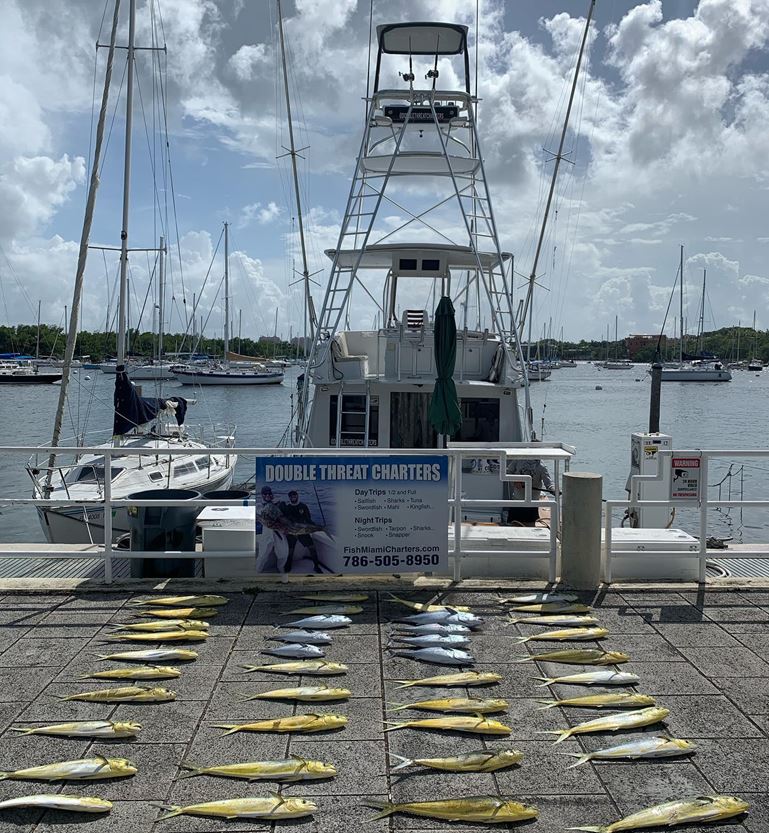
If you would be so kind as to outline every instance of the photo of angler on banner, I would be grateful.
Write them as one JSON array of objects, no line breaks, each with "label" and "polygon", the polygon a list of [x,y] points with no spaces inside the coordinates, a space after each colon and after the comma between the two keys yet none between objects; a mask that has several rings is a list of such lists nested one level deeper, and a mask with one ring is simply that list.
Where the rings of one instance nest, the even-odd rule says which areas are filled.
[{"label": "photo of angler on banner", "polygon": [[291,488],[284,496],[276,494],[271,486],[264,485],[259,492],[261,503],[257,503],[256,515],[259,526],[257,533],[258,554],[256,564],[256,571],[266,573],[334,573],[330,565],[335,547],[334,540],[327,530],[327,522],[317,489],[313,489],[313,494],[304,501],[296,488]]}]

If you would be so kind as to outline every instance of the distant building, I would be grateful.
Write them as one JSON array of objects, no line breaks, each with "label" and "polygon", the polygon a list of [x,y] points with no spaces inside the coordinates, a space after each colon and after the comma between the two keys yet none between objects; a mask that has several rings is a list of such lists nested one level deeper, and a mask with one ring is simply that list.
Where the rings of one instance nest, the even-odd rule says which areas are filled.
[{"label": "distant building", "polygon": [[297,337],[299,336],[291,338],[290,342],[293,347],[296,347],[305,352],[309,352],[312,345],[312,339],[309,337]]},{"label": "distant building", "polygon": [[659,339],[660,344],[660,349],[664,351],[667,344],[667,340],[665,335],[653,334],[654,335],[634,334],[629,336],[624,340],[629,359],[632,361],[640,351],[651,346],[655,348]]},{"label": "distant building", "polygon": [[271,335],[267,336],[259,336],[258,343],[276,344],[280,344],[282,340],[279,336],[275,335]]}]

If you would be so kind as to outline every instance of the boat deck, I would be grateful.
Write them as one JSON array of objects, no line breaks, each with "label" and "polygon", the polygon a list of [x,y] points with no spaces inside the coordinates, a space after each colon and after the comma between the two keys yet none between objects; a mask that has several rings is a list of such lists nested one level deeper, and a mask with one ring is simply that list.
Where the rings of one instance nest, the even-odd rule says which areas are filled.
[{"label": "boat deck", "polygon": [[[304,833],[334,833],[357,829],[376,814],[360,804],[364,797],[422,800],[475,795],[509,795],[539,807],[540,819],[530,828],[538,833],[559,833],[569,826],[606,823],[644,806],[673,797],[723,792],[738,794],[752,804],[748,816],[718,827],[723,833],[765,833],[769,826],[766,772],[769,767],[769,591],[719,591],[630,589],[600,593],[593,601],[599,622],[611,632],[604,647],[629,652],[632,661],[622,667],[641,676],[639,691],[655,696],[671,713],[662,729],[698,744],[693,757],[646,763],[595,763],[568,770],[569,759],[561,754],[612,745],[637,734],[584,736],[553,747],[552,738],[539,732],[565,727],[601,713],[554,709],[538,712],[538,699],[549,695],[531,677],[578,671],[574,666],[514,662],[516,658],[548,650],[542,643],[514,646],[512,639],[523,626],[504,627],[498,592],[450,592],[442,598],[449,603],[468,604],[487,621],[471,642],[477,670],[500,672],[504,681],[487,689],[396,689],[396,680],[445,673],[440,669],[386,653],[390,620],[407,612],[382,592],[374,592],[350,628],[336,633],[327,658],[349,664],[347,676],[319,680],[352,689],[347,703],[295,707],[262,701],[242,702],[237,696],[285,686],[318,684],[319,679],[243,673],[241,664],[259,662],[274,624],[285,621],[296,600],[286,592],[231,593],[229,605],[211,621],[211,638],[199,650],[199,661],[183,666],[181,679],[162,684],[178,691],[175,704],[116,706],[56,701],[56,696],[101,686],[78,677],[102,665],[93,656],[103,652],[107,624],[128,620],[130,591],[48,595],[6,593],[0,600],[0,724],[3,768],[10,769],[95,754],[129,757],[139,768],[136,777],[117,782],[95,782],[78,791],[115,800],[111,816],[88,819],[89,831],[134,830],[168,833],[283,830],[286,824],[179,817],[159,824],[152,800],[182,804],[266,793],[272,786],[205,777],[177,780],[181,760],[202,765],[300,755],[335,763],[339,774],[334,780],[284,786],[283,794],[312,797],[320,807],[314,818],[292,821],[290,829]],[[443,696],[505,697],[510,712],[500,717],[513,731],[508,739],[406,729],[383,735],[383,720],[426,715],[420,712],[389,714],[387,704]],[[388,754],[438,756],[480,749],[516,748],[524,753],[522,766],[492,774],[455,774],[411,768],[399,776],[388,771]],[[7,727],[76,719],[138,720],[144,727],[134,742],[106,743],[17,735]],[[276,717],[302,711],[339,712],[349,716],[349,726],[334,733],[309,735],[237,734],[226,737],[213,724]],[[2,812],[0,830],[16,833],[75,829],[85,818],[50,811],[18,810]],[[366,824],[365,830],[473,833],[489,828],[464,822],[451,824],[402,816]],[[0,799],[63,788],[0,781]],[[556,686],[551,693],[563,697],[586,692],[575,687]]]}]

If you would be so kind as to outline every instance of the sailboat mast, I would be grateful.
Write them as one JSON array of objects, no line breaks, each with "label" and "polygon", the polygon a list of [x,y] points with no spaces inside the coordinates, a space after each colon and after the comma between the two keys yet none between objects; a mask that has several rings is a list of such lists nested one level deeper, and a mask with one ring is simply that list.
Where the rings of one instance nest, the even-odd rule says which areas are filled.
[{"label": "sailboat mast", "polygon": [[706,286],[706,269],[703,269],[703,274],[702,293],[699,326],[699,331],[698,348],[700,355],[702,355],[704,342],[704,318],[705,308]]},{"label": "sailboat mast", "polygon": [[225,261],[224,274],[224,361],[228,361],[229,345],[229,252],[228,229],[228,223],[224,222],[224,259]]},{"label": "sailboat mast", "polygon": [[528,284],[526,298],[522,310],[523,318],[519,325],[519,329],[530,311],[534,287],[536,282],[537,269],[543,245],[549,214],[553,199],[556,182],[563,154],[563,150],[582,61],[596,0],[591,0],[579,52],[573,80],[557,153],[554,158],[555,163],[537,245]]},{"label": "sailboat mast", "polygon": [[162,364],[164,348],[164,307],[165,285],[165,239],[161,235],[159,243],[159,268],[158,291],[158,362]]},{"label": "sailboat mast", "polygon": [[41,300],[38,301],[37,324],[36,347],[36,359],[39,359],[40,347],[40,337],[41,315]]},{"label": "sailboat mast", "polygon": [[310,337],[314,337],[314,317],[310,292],[310,281],[307,257],[299,182],[296,157],[297,153],[295,147],[287,70],[286,53],[283,22],[281,6],[281,0],[277,0],[277,6],[281,51],[290,150],[289,154],[291,161],[299,230],[302,259],[304,295],[304,327],[305,345],[308,332],[308,324]]},{"label": "sailboat mast", "polygon": [[131,165],[131,153],[133,106],[136,0],[129,0],[129,27],[127,61],[126,114],[124,160],[123,195],[121,237],[119,295],[117,347],[117,367],[124,366],[126,357],[126,346],[127,324],[126,312],[128,300],[127,284],[128,272],[128,241]]},{"label": "sailboat mast", "polygon": [[680,302],[680,328],[679,351],[679,363],[683,365],[683,351],[684,329],[684,322],[683,303],[684,305],[683,288],[684,279],[683,272],[683,245],[680,245],[680,252],[679,276],[680,284],[679,288]]}]

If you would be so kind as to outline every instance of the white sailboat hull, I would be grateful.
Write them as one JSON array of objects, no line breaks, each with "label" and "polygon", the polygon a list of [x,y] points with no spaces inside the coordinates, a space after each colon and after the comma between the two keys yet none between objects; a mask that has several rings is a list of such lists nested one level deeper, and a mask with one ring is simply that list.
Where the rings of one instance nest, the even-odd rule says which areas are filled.
[{"label": "white sailboat hull", "polygon": [[146,365],[138,366],[128,371],[129,378],[134,381],[175,380],[176,373],[170,364],[158,364],[156,365]]},{"label": "white sailboat hull", "polygon": [[280,371],[259,372],[239,371],[232,370],[228,371],[177,371],[175,377],[183,385],[264,385],[281,384],[284,379],[284,373]]},{"label": "white sailboat hull", "polygon": [[731,381],[732,377],[731,371],[725,368],[720,369],[708,368],[701,369],[693,368],[662,368],[662,382],[726,382]]}]

